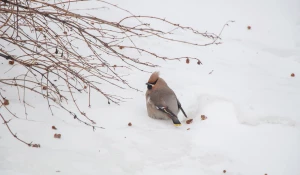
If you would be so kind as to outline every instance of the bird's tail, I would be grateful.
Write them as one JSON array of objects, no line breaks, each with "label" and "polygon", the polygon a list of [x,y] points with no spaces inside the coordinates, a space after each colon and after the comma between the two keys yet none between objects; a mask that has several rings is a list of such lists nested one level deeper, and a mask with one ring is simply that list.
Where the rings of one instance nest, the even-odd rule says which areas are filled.
[{"label": "bird's tail", "polygon": [[181,123],[176,116],[171,116],[171,118],[173,122],[174,125],[177,126],[181,126]]}]

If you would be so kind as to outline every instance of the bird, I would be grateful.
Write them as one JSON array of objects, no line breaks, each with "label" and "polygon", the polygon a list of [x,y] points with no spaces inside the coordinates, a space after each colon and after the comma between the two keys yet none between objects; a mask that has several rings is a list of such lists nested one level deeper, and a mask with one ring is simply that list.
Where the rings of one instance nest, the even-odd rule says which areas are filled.
[{"label": "bird", "polygon": [[148,116],[155,119],[159,119],[166,120],[170,119],[172,120],[174,125],[177,126],[181,126],[181,122],[179,121],[177,116],[181,110],[185,117],[187,118],[187,116],[185,112],[182,107],[182,106],[175,93],[168,85],[164,79],[160,77],[160,72],[156,71],[151,74],[146,84],[147,86],[147,90],[145,94],[146,100],[146,104]]}]

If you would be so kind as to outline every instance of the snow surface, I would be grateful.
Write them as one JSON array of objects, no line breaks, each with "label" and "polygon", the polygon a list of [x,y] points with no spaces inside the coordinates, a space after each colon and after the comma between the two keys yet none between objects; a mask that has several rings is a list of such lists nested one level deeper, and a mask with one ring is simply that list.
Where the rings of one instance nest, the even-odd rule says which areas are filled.
[{"label": "snow surface", "polygon": [[[162,76],[177,94],[188,116],[195,119],[191,125],[184,124],[184,116],[180,113],[180,118],[183,122],[182,126],[176,129],[170,121],[153,120],[147,116],[144,94],[146,90],[145,83],[150,75],[139,71],[131,71],[127,79],[133,86],[145,91],[141,93],[128,89],[124,90],[114,89],[114,93],[132,98],[119,106],[113,104],[109,105],[103,97],[94,93],[92,97],[92,109],[88,108],[88,98],[80,94],[76,95],[79,103],[85,107],[84,111],[104,129],[98,129],[94,132],[88,127],[75,121],[65,112],[54,110],[56,115],[52,116],[42,98],[34,96],[26,98],[35,109],[28,109],[29,117],[32,121],[14,119],[9,123],[13,131],[22,139],[41,144],[41,148],[37,149],[28,147],[12,137],[4,125],[0,125],[0,175],[46,175],[50,174],[75,175],[117,174],[132,175],[188,174],[219,175],[225,170],[230,175],[300,175],[300,8],[300,0],[230,0],[226,1],[216,0],[207,1],[195,0],[162,1],[158,0],[147,1],[135,0],[126,1],[114,0],[113,2],[136,14],[157,16],[202,30],[218,33],[226,21],[235,20],[222,33],[222,45],[207,47],[165,44],[154,41],[150,43],[139,43],[168,56],[183,55],[199,57],[204,64],[200,66],[193,62],[189,63],[175,61],[167,62],[155,60],[162,66],[158,69],[147,69],[152,71],[159,70]],[[24,108],[17,98],[15,89],[1,85],[7,91],[6,96],[19,114],[24,118]],[[6,61],[1,60],[0,70],[4,72],[9,69]],[[62,133],[62,139],[53,139],[53,133]],[[109,13],[110,9],[104,9],[95,14]],[[119,19],[117,15],[106,15],[111,19]],[[201,114],[208,116],[207,120],[201,120]],[[52,124],[58,127],[57,132],[51,129]],[[0,108],[1,113],[5,114],[4,109]],[[253,28],[247,31],[248,25]],[[150,59],[147,55],[142,59]],[[293,72],[296,77],[290,77]],[[9,120],[9,115],[4,116]],[[132,126],[127,126],[130,121]]]}]

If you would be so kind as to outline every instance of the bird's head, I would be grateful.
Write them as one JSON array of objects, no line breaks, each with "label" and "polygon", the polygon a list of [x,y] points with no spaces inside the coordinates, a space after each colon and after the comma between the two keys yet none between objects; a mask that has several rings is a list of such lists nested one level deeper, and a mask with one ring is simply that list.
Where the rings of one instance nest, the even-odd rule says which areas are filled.
[{"label": "bird's head", "polygon": [[146,84],[147,85],[147,89],[150,90],[156,85],[159,78],[159,72],[157,71],[155,72],[153,72],[148,81]]}]

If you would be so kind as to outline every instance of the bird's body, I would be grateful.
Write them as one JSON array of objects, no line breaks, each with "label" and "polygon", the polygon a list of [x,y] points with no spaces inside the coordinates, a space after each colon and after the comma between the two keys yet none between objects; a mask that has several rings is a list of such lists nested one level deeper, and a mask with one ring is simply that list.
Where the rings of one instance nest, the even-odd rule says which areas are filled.
[{"label": "bird's body", "polygon": [[[156,106],[162,106],[166,107],[166,106],[176,115],[178,115],[179,111],[179,109],[177,99],[175,94],[170,88],[167,92],[163,91],[155,91],[151,92],[151,90],[149,90],[146,92],[147,104],[148,116],[152,118],[161,119],[170,119],[170,117],[165,113],[157,109]],[[149,95],[147,95],[148,92]],[[151,97],[150,95],[151,93]]]},{"label": "bird's body", "polygon": [[162,120],[172,119],[173,123],[177,126],[181,124],[177,116],[180,110],[182,110],[185,116],[186,116],[182,108],[181,109],[181,105],[174,92],[167,84],[163,79],[159,77],[159,73],[158,72],[154,72],[150,77],[147,84],[148,85],[148,89],[145,95],[146,97],[146,104],[147,108],[148,116],[155,119],[164,119]]}]

